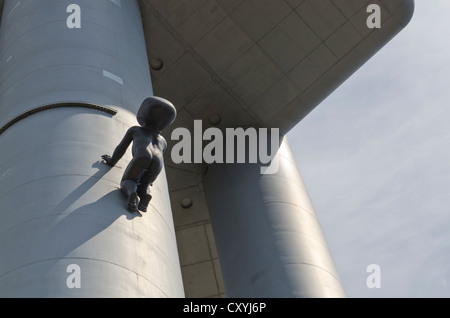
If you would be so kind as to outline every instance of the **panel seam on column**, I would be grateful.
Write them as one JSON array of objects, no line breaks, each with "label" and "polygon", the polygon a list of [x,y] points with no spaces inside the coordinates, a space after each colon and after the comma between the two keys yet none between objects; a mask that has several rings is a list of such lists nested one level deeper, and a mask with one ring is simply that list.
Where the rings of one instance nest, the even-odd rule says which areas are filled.
[{"label": "panel seam on column", "polygon": [[121,0],[110,0],[110,1],[119,7],[121,7]]},{"label": "panel seam on column", "polygon": [[[8,232],[20,227],[28,223],[34,222],[43,219],[56,217],[54,218],[63,217],[59,222],[63,221],[65,218],[70,216],[73,211],[72,212],[63,214],[50,214],[36,217],[27,220],[21,223],[16,224],[0,232],[0,237],[4,235]],[[146,232],[140,232],[135,230],[133,226],[126,225],[123,223],[118,226],[122,226],[134,231],[135,234],[140,236],[149,241],[151,241],[152,236],[147,236]],[[88,213],[77,213],[76,216],[80,216],[87,217],[85,216],[95,217],[102,220],[108,220],[108,218],[100,216],[94,216]],[[169,258],[165,250],[155,245],[157,251],[166,258]],[[125,210],[126,213],[130,213],[129,212]],[[174,239],[176,243],[176,239],[174,238]]]},{"label": "panel seam on column", "polygon": [[274,204],[279,203],[291,205],[299,208],[309,214],[316,219],[317,219],[317,215],[314,212],[310,211],[304,207],[303,207],[296,203],[292,202],[285,201],[279,200],[271,200],[269,201],[264,201],[264,204]]},{"label": "panel seam on column", "polygon": [[13,8],[9,13],[8,16],[9,19],[9,17],[21,3],[21,1],[19,1]]},{"label": "panel seam on column", "polygon": [[[56,175],[29,181],[29,182],[20,185],[0,195],[0,198],[5,196],[9,194],[9,193],[29,184],[41,181],[47,179],[70,176],[89,177],[89,178],[93,177],[92,175],[74,174],[65,174],[63,175]],[[168,224],[166,219],[155,206],[151,205],[152,209],[157,213],[164,223],[169,229],[173,228]],[[117,186],[116,187],[118,190],[119,188],[116,181],[105,179],[102,177],[98,177],[97,180],[103,180],[113,184]]]},{"label": "panel seam on column", "polygon": [[31,180],[25,183],[19,185],[13,188],[8,190],[8,191],[1,194],[0,193],[0,198],[24,186],[37,182],[44,180],[61,177],[75,177],[73,176],[79,177],[94,178],[98,180],[97,182],[100,180],[115,184],[117,187],[117,182],[113,180],[109,180],[105,178],[104,177],[104,176],[95,177],[95,175],[77,174],[56,174],[58,175],[53,175],[44,177],[37,179]]},{"label": "panel seam on column", "polygon": [[340,283],[341,283],[341,280],[337,277],[334,275],[329,271],[322,267],[318,266],[314,264],[301,262],[287,262],[285,263],[281,263],[284,265],[296,265],[296,264],[300,265],[304,265],[314,267],[323,271],[327,273],[337,281]]},{"label": "panel seam on column", "polygon": [[90,260],[105,263],[119,267],[135,274],[136,276],[141,277],[147,281],[151,284],[167,297],[166,293],[162,290],[155,284],[147,278],[126,267],[123,266],[109,261],[99,259],[84,257],[64,257],[60,258],[51,258],[47,259],[39,260],[23,265],[4,273],[0,275],[0,279],[9,274],[13,272],[32,265],[39,263],[51,261],[57,260],[56,261],[66,260],[77,259]]},{"label": "panel seam on column", "polygon": [[23,119],[32,115],[36,113],[51,109],[60,108],[88,108],[104,112],[113,116],[117,114],[117,110],[110,107],[101,105],[85,103],[77,102],[72,102],[70,103],[58,103],[41,106],[30,110],[23,113],[17,116],[11,120],[7,122],[4,126],[0,128],[0,135],[4,133],[7,129]]}]

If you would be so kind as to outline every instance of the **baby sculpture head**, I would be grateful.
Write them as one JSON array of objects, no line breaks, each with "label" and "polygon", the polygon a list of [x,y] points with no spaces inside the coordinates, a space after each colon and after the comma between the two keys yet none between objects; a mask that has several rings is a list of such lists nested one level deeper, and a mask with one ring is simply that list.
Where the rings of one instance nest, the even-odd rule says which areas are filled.
[{"label": "baby sculpture head", "polygon": [[138,111],[137,116],[137,121],[142,127],[150,129],[155,131],[159,133],[168,126],[174,121],[177,113],[176,109],[172,103],[165,99],[158,97],[153,96],[145,99],[142,103]]}]

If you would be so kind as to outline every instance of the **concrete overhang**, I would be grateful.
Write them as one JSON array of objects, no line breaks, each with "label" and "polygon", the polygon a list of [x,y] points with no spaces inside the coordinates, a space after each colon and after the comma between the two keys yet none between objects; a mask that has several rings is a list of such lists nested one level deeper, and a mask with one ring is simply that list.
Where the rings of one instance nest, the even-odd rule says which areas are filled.
[{"label": "concrete overhang", "polygon": [[[140,0],[142,14],[150,63],[156,66],[162,61],[162,69],[151,69],[155,94],[171,100],[180,112],[179,123],[184,121],[192,124],[192,119],[203,119],[206,127],[210,115],[219,115],[222,119],[219,127],[251,126],[280,128],[284,133],[293,127],[402,29],[411,19],[414,8],[413,0],[205,0]],[[370,29],[366,22],[370,14],[366,11],[370,4],[378,4],[381,9],[381,28]]]}]

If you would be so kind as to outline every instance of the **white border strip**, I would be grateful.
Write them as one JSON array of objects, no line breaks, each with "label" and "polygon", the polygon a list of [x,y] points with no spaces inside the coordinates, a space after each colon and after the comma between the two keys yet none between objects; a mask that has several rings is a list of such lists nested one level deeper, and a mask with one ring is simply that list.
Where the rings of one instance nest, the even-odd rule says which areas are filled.
[{"label": "white border strip", "polygon": [[124,83],[122,78],[108,71],[104,70],[103,71],[103,76],[108,78],[112,80],[113,80],[121,85],[123,85],[123,83]]},{"label": "white border strip", "polygon": [[121,0],[109,0],[118,6],[121,7]]},{"label": "white border strip", "polygon": [[21,1],[19,1],[13,8],[9,13],[8,16],[9,17],[13,12],[21,3]]}]

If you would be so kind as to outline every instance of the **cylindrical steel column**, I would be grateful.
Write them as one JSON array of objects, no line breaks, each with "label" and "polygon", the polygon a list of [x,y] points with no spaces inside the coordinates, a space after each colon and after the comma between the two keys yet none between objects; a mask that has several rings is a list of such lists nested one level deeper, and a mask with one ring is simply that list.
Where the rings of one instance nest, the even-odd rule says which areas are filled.
[{"label": "cylindrical steel column", "polygon": [[[119,189],[120,178],[131,156],[130,150],[116,166],[111,168],[100,162],[102,154],[111,154],[129,127],[137,124],[135,114],[144,98],[153,95],[142,24],[137,0],[78,0],[80,28],[70,28],[66,19],[77,11],[67,10],[72,1],[50,0],[5,1],[0,36],[0,128],[8,128],[0,130],[0,297],[183,297],[184,294],[167,184],[164,168],[152,188],[153,197],[146,215],[130,214],[126,209],[126,201]],[[116,110],[117,114],[102,111],[103,106]]]},{"label": "cylindrical steel column", "polygon": [[205,192],[210,211],[212,224],[227,296],[232,297],[346,297],[309,198],[288,144],[283,142],[278,152],[279,168],[275,174],[261,174],[259,164],[220,164],[210,165],[204,174]]}]

